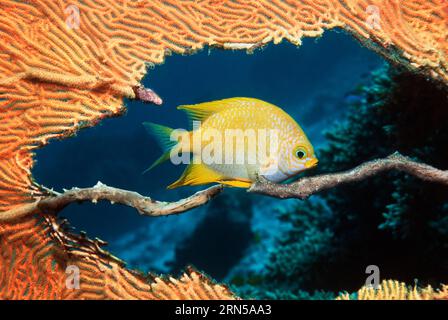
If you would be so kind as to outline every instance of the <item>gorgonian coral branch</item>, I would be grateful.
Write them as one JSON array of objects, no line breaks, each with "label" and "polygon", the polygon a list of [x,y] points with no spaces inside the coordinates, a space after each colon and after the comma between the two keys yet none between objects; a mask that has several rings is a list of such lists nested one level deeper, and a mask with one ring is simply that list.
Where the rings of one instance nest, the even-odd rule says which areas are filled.
[{"label": "gorgonian coral branch", "polygon": [[426,181],[440,183],[448,185],[448,171],[439,170],[429,165],[417,162],[396,152],[385,158],[367,162],[353,169],[339,173],[327,174],[303,178],[295,182],[288,184],[276,184],[271,182],[260,176],[258,181],[252,185],[248,191],[279,198],[292,198],[305,199],[314,194],[341,185],[361,181],[386,171],[395,170],[401,171]]},{"label": "gorgonian coral branch", "polygon": [[95,203],[101,200],[107,200],[114,204],[117,203],[135,208],[141,215],[154,216],[164,216],[182,213],[207,203],[211,199],[222,191],[222,186],[214,186],[198,192],[189,197],[173,202],[168,202],[158,201],[142,195],[136,192],[121,189],[108,186],[99,182],[91,188],[73,188],[62,193],[59,193],[49,190],[49,195],[39,199],[33,203],[27,204],[17,208],[4,212],[0,216],[0,222],[13,220],[37,212],[49,214],[56,214],[70,204],[77,202],[91,201]]}]

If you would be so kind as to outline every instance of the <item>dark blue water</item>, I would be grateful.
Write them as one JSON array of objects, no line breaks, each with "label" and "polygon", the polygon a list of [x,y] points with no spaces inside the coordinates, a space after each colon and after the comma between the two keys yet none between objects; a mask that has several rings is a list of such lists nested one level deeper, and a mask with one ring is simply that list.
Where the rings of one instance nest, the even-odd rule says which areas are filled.
[{"label": "dark blue water", "polygon": [[[183,112],[176,110],[176,106],[239,96],[259,98],[278,105],[294,117],[303,128],[316,148],[326,142],[321,132],[345,113],[344,100],[353,98],[348,93],[371,71],[384,62],[344,33],[328,32],[321,40],[305,39],[302,47],[298,48],[288,43],[271,45],[250,55],[240,51],[205,50],[192,56],[168,56],[164,65],[154,67],[144,79],[144,85],[157,91],[164,100],[164,105],[159,107],[134,101],[125,101],[128,111],[124,116],[105,120],[98,126],[80,131],[76,137],[52,143],[37,153],[37,162],[33,172],[38,182],[56,189],[92,186],[98,181],[117,187],[132,190],[162,200],[170,200],[191,194],[198,189],[188,188],[166,191],[165,187],[177,179],[184,168],[165,163],[146,174],[140,174],[162,153],[154,139],[146,133],[141,123],[149,121],[177,128],[189,128],[187,118]],[[269,208],[284,205],[281,201],[249,196],[253,204],[234,200],[246,196],[244,190],[235,190],[225,201],[232,201],[232,206],[222,212],[209,205],[182,215],[162,218],[140,217],[134,209],[107,203],[71,205],[60,214],[68,218],[73,226],[110,242],[110,249],[133,266],[146,270],[167,271],[180,268],[187,263],[198,265],[220,279],[255,246],[250,237],[257,233],[266,233],[264,239],[269,239],[275,231],[276,218]],[[212,219],[207,225],[217,225],[212,214],[226,217],[220,224],[229,223],[229,233],[209,230],[203,222]],[[209,242],[215,245],[203,252],[200,246],[185,250],[176,257],[176,249],[197,243],[199,238],[202,243]],[[271,225],[270,235],[264,228],[267,222]],[[224,248],[228,249],[225,255],[217,253]],[[259,251],[267,250],[265,245],[257,247]],[[263,208],[257,207],[257,203],[264,203]]]}]

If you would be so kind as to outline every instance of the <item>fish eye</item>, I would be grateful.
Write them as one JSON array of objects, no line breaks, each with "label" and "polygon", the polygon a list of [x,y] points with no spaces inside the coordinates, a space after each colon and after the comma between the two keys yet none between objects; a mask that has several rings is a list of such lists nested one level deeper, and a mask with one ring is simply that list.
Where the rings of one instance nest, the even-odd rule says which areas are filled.
[{"label": "fish eye", "polygon": [[306,157],[306,151],[302,148],[297,148],[295,151],[295,156],[300,159],[302,159]]}]

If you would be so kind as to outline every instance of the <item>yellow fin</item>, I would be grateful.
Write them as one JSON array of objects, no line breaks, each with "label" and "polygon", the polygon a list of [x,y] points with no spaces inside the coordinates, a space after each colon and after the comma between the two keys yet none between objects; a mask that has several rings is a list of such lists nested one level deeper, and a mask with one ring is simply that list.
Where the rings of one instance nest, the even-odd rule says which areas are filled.
[{"label": "yellow fin", "polygon": [[247,105],[250,101],[260,101],[256,99],[240,97],[234,97],[236,98],[231,98],[219,100],[192,105],[181,105],[176,108],[180,110],[185,110],[189,116],[192,120],[203,121],[213,114],[217,113],[227,108]]},{"label": "yellow fin", "polygon": [[251,185],[253,183],[248,180],[222,180],[218,182],[225,185],[227,185],[235,187],[244,188],[249,188]]},{"label": "yellow fin", "polygon": [[199,185],[211,183],[215,182],[219,182],[225,178],[225,177],[209,168],[203,164],[197,164],[191,163],[185,170],[179,179],[167,187],[169,189],[178,188],[176,187],[191,185]]}]

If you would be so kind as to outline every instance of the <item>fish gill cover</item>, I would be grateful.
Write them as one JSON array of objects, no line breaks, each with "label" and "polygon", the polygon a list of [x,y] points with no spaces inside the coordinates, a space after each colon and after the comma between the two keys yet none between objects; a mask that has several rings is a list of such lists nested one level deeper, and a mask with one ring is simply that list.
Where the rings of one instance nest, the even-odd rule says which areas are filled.
[{"label": "fish gill cover", "polygon": [[[299,46],[302,37],[318,37],[327,29],[338,27],[345,29],[368,47],[408,69],[426,74],[444,85],[448,84],[447,57],[447,5],[445,1],[287,1],[114,1],[74,1],[69,5],[64,1],[37,0],[27,2],[7,0],[0,3],[0,120],[0,219],[1,245],[0,266],[3,270],[0,280],[1,296],[7,298],[171,298],[176,297],[205,298],[235,298],[229,291],[191,270],[180,280],[147,279],[124,268],[122,262],[101,249],[101,241],[68,233],[54,218],[53,213],[41,210],[41,202],[56,195],[32,180],[33,151],[55,138],[69,137],[82,127],[94,125],[103,118],[119,115],[124,111],[123,98],[131,98],[159,104],[163,101],[152,90],[139,86],[149,64],[163,63],[165,55],[172,53],[192,53],[208,45],[229,49],[253,50],[270,42],[279,43],[283,38]],[[65,267],[74,261],[89,275],[74,296],[68,292],[65,283]],[[157,202],[155,208],[147,204],[151,201],[134,194],[141,203],[140,211],[150,210],[155,215],[172,210]],[[216,187],[186,201],[193,206],[203,203],[219,191]],[[368,24],[372,8],[381,9],[381,29]],[[390,159],[391,164],[410,164],[402,159]],[[67,204],[67,198],[55,204],[59,209]],[[424,168],[414,166],[414,172],[421,173]],[[266,193],[272,192],[268,189],[259,191]]]}]

